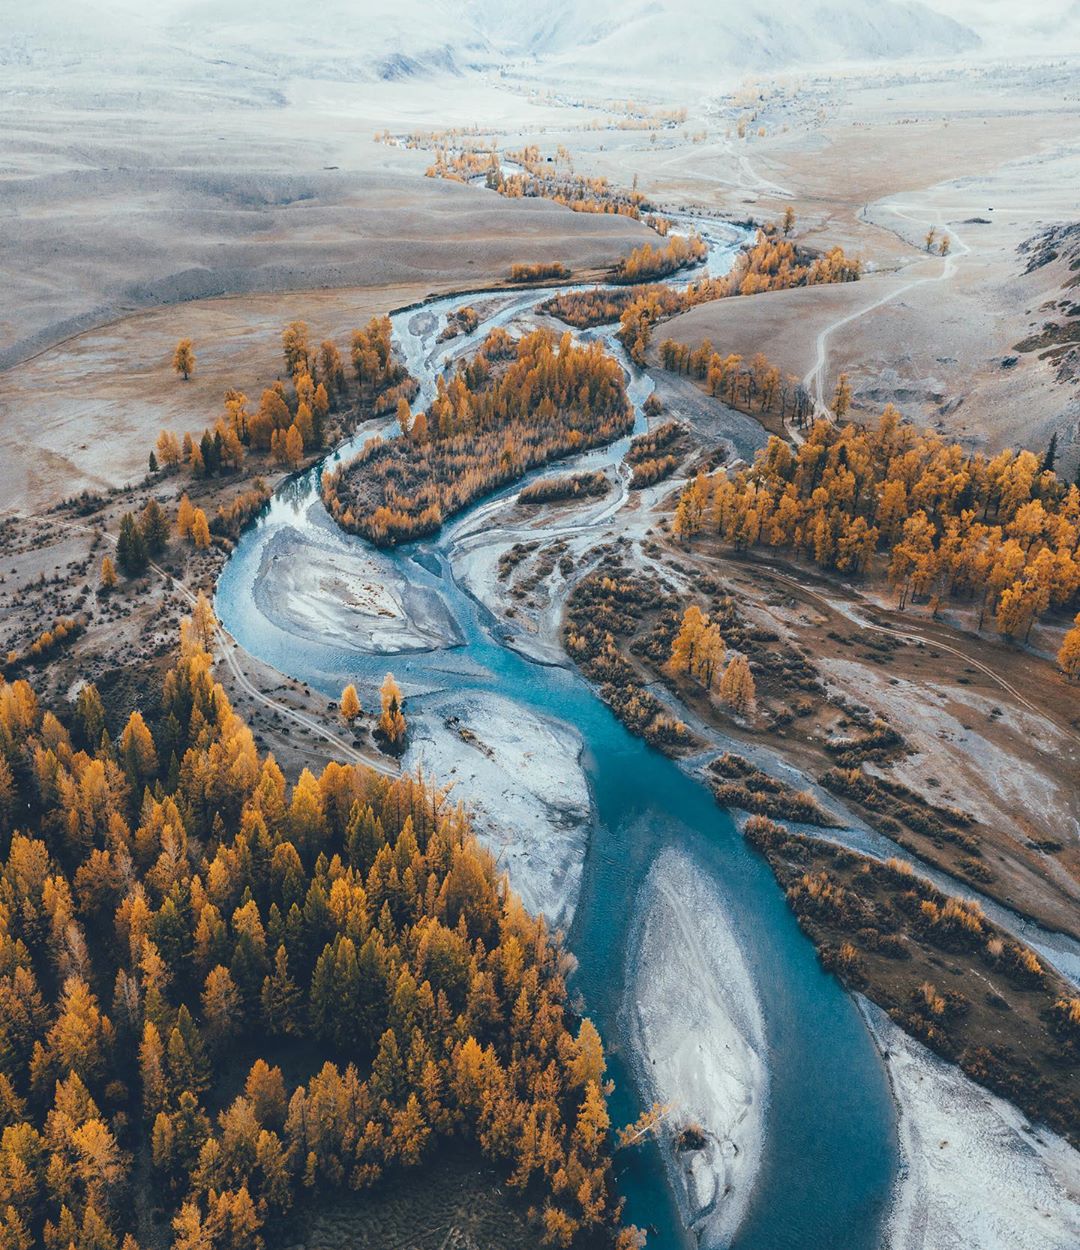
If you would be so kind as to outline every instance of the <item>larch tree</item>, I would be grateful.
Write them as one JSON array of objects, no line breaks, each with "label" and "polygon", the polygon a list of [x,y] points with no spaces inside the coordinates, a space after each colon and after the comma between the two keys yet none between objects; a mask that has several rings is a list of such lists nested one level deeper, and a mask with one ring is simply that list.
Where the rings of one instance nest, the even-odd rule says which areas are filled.
[{"label": "larch tree", "polygon": [[303,446],[311,446],[314,442],[314,417],[310,405],[304,401],[299,401],[294,424],[300,433]]},{"label": "larch tree", "polygon": [[218,628],[218,622],[211,603],[206,594],[200,590],[191,614],[189,628],[192,638],[204,652],[209,653],[212,649]]},{"label": "larch tree", "polygon": [[175,372],[181,375],[184,381],[188,381],[196,368],[196,357],[191,338],[185,338],[180,340],[174,352],[172,363]]},{"label": "larch tree", "polygon": [[846,372],[841,372],[838,378],[832,406],[835,418],[838,422],[843,421],[850,408],[852,396],[852,389]]},{"label": "larch tree", "polygon": [[350,683],[343,690],[340,701],[340,709],[342,717],[351,724],[360,714],[362,709],[355,685]]},{"label": "larch tree", "polygon": [[719,692],[722,699],[737,712],[748,715],[753,709],[755,698],[755,684],[746,656],[737,653],[730,661],[725,668],[720,681]]},{"label": "larch tree", "polygon": [[951,249],[951,241],[949,235],[944,235],[941,239],[938,248],[939,255],[946,258],[949,254]]},{"label": "larch tree", "polygon": [[243,1001],[239,990],[228,969],[219,965],[212,969],[206,976],[201,999],[207,1034],[212,1046],[221,1049],[240,1029],[243,1022]]},{"label": "larch tree", "polygon": [[286,367],[290,376],[296,375],[298,371],[308,372],[310,356],[309,331],[307,323],[300,321],[293,321],[287,325],[282,334],[282,346]]},{"label": "larch tree", "polygon": [[200,508],[195,508],[192,519],[191,532],[192,541],[196,548],[205,549],[209,547],[211,541],[209,527],[205,512]]},{"label": "larch tree", "polygon": [[794,228],[796,220],[796,216],[795,211],[792,205],[785,206],[782,222],[782,231],[785,237],[789,236]]},{"label": "larch tree", "polygon": [[112,559],[106,554],[102,561],[100,577],[100,583],[101,589],[105,594],[114,589],[117,583],[117,574]]},{"label": "larch tree", "polygon": [[119,745],[120,758],[133,786],[139,789],[158,772],[158,759],[153,739],[143,717],[137,710],[133,710],[121,735]]},{"label": "larch tree", "polygon": [[335,344],[329,340],[325,340],[321,345],[319,351],[318,375],[327,392],[339,396],[344,392],[346,383],[345,372],[340,354]]},{"label": "larch tree", "polygon": [[930,252],[933,250],[937,237],[936,227],[930,226],[925,236],[924,241],[925,251]]},{"label": "larch tree", "polygon": [[284,451],[284,459],[286,466],[294,471],[302,462],[304,453],[304,440],[301,432],[296,423],[292,423],[285,434]]},{"label": "larch tree", "polygon": [[695,676],[708,691],[712,689],[714,677],[723,664],[726,652],[725,645],[718,625],[714,622],[707,625],[699,641],[695,667]]},{"label": "larch tree", "polygon": [[186,493],[181,496],[178,507],[176,524],[178,534],[184,538],[189,538],[191,535],[195,509]]},{"label": "larch tree", "polygon": [[673,641],[668,664],[669,670],[675,675],[684,675],[692,672],[699,643],[706,626],[707,619],[698,604],[690,604],[685,610],[683,619],[678,633]]},{"label": "larch tree", "polygon": [[1073,627],[1066,633],[1057,655],[1057,661],[1060,667],[1070,681],[1080,678],[1080,614],[1077,614]]},{"label": "larch tree", "polygon": [[175,435],[168,430],[162,429],[159,434],[156,446],[157,456],[161,465],[170,470],[175,468],[179,465],[181,458],[181,451],[179,443]]},{"label": "larch tree", "polygon": [[403,746],[407,728],[402,708],[402,696],[400,688],[391,673],[387,673],[380,689],[381,713],[378,727],[391,748],[397,750]]}]

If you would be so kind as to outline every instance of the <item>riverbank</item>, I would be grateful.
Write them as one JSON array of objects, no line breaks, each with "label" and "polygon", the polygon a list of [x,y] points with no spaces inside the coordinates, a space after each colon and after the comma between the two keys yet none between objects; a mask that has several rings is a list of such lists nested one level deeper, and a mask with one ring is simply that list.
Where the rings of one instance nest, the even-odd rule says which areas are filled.
[{"label": "riverbank", "polygon": [[508,872],[512,886],[532,913],[543,915],[552,930],[569,931],[576,907],[592,821],[592,803],[581,763],[582,737],[568,725],[537,715],[499,694],[474,692],[442,694],[423,699],[420,712],[410,716],[409,746],[401,765],[408,770],[419,768],[449,789],[450,802],[462,802],[470,812],[473,829],[496,858],[499,868]]},{"label": "riverbank", "polygon": [[640,897],[641,924],[636,964],[627,992],[632,1035],[637,1043],[639,1076],[654,1102],[664,1108],[661,1132],[665,1162],[677,1191],[685,1223],[705,1250],[730,1245],[747,1211],[761,1163],[769,1083],[764,1023],[760,1003],[738,938],[726,914],[726,905],[692,861],[679,851],[667,850],[654,863]]},{"label": "riverbank", "polygon": [[886,1250],[940,1250],[953,1246],[973,1250],[1073,1250],[1080,1242],[1080,1154],[1049,1129],[1032,1127],[1015,1107],[983,1089],[900,1029],[876,1006],[858,995],[857,1001],[886,1066],[897,1105],[902,1164],[886,1229]]}]

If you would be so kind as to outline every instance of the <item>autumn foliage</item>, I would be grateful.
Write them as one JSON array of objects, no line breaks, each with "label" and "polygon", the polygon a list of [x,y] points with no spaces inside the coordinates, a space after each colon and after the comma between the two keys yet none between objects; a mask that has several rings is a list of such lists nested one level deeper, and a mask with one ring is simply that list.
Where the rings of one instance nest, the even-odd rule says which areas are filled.
[{"label": "autumn foliage", "polygon": [[[858,280],[861,269],[859,260],[848,258],[839,246],[820,258],[803,255],[790,243],[759,231],[754,247],[739,254],[730,272],[722,277],[708,277],[683,285],[653,285],[624,290],[599,288],[566,292],[546,301],[541,310],[579,328],[620,322],[619,337],[634,361],[643,366],[655,324],[703,303],[732,296],[756,294],[798,286]],[[658,252],[652,248],[652,262],[633,254],[626,263],[633,269],[655,267]],[[688,242],[674,237],[662,252],[670,255]],[[692,253],[682,264],[694,263],[700,241],[691,239]],[[639,272],[638,278],[618,280],[645,281],[657,274]]]},{"label": "autumn foliage", "polygon": [[472,834],[466,815],[420,775],[389,779],[362,768],[329,763],[318,778],[306,770],[291,788],[214,681],[202,642],[214,623],[206,606],[184,629],[182,658],[167,675],[156,712],[109,726],[97,691],[87,685],[66,722],[43,709],[26,681],[0,684],[0,1241],[11,1247],[119,1249],[170,1243],[179,1250],[258,1250],[267,1231],[298,1202],[371,1187],[389,1170],[417,1167],[443,1139],[474,1141],[534,1210],[541,1240],[566,1247],[581,1232],[610,1230],[615,1220],[602,1046],[589,1021],[575,1022],[566,1006],[563,957],[540,920],[529,916]]},{"label": "autumn foliage", "polygon": [[1043,612],[1074,607],[1080,587],[1080,488],[1067,486],[1031,452],[1006,450],[992,457],[970,453],[932,433],[902,424],[895,409],[888,407],[875,430],[819,421],[796,451],[773,437],[750,469],[698,477],[681,495],[675,518],[675,532],[687,542],[701,532],[714,533],[741,549],[763,546],[785,549],[845,575],[882,572],[899,592],[901,607],[910,596],[975,601],[980,607],[980,624],[989,614],[1002,636],[1022,639]]},{"label": "autumn foliage", "polygon": [[659,355],[664,368],[674,372],[685,373],[704,382],[710,394],[740,411],[778,414],[782,420],[790,416],[799,427],[806,425],[814,408],[809,393],[795,377],[783,374],[763,353],[757,352],[748,362],[738,353],[722,354],[714,350],[712,342],[707,338],[695,349],[667,338],[660,344]]},{"label": "autumn foliage", "polygon": [[[160,468],[169,473],[185,468],[193,477],[215,477],[239,472],[249,455],[266,456],[281,470],[296,471],[312,453],[321,449],[334,431],[329,425],[331,410],[342,408],[350,393],[340,351],[329,339],[314,347],[307,323],[293,320],[282,332],[282,354],[288,377],[263,389],[256,406],[243,391],[230,387],[224,394],[223,410],[198,436],[187,432],[181,437],[162,429],[153,453]],[[351,335],[350,356],[356,381],[351,412],[388,412],[415,393],[417,384],[393,353],[391,321],[386,317],[374,318]],[[239,510],[210,526],[216,532],[234,537]],[[250,494],[240,510],[258,511]]]},{"label": "autumn foliage", "polygon": [[570,277],[570,271],[567,266],[560,262],[537,262],[533,263],[516,263],[511,266],[510,273],[510,281],[523,283],[554,279],[564,279]]},{"label": "autumn foliage", "polygon": [[575,345],[567,333],[560,339],[547,331],[536,331],[515,342],[501,329],[489,334],[478,353],[447,384],[441,376],[433,405],[413,420],[409,435],[390,440],[372,439],[349,465],[323,477],[323,500],[340,525],[384,547],[437,531],[444,519],[483,495],[520,477],[531,468],[611,441],[631,428],[634,413],[625,393],[622,370],[599,344]]},{"label": "autumn foliage", "polygon": [[670,236],[666,244],[656,246],[648,242],[634,249],[614,270],[611,281],[618,283],[650,282],[684,268],[702,263],[708,254],[707,243],[696,235],[688,236]]}]

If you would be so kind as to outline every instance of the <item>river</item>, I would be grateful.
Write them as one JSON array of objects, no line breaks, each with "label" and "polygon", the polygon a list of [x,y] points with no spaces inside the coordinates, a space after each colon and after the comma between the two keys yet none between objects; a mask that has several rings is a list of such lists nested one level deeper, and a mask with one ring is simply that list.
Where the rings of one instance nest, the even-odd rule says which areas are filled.
[{"label": "river", "polygon": [[[578,963],[570,983],[603,1034],[616,1087],[611,1106],[615,1124],[634,1120],[647,1097],[628,1022],[627,987],[640,929],[640,896],[651,867],[665,848],[678,848],[713,883],[743,948],[764,1016],[769,1084],[762,1163],[747,1215],[732,1244],[740,1250],[876,1250],[897,1166],[895,1117],[884,1069],[858,1011],[832,976],[823,973],[765,862],[745,844],[728,815],[702,786],[627,731],[573,669],[531,662],[505,644],[495,619],[457,583],[449,554],[452,524],[435,537],[376,558],[423,597],[437,596],[456,625],[459,642],[393,658],[280,627],[258,607],[274,589],[267,580],[275,541],[288,534],[291,559],[301,559],[305,542],[344,551],[364,540],[343,533],[329,520],[318,497],[322,464],[282,484],[256,523],[244,533],[219,581],[215,605],[222,624],[248,652],[334,699],[348,680],[370,696],[389,666],[405,687],[410,708],[422,708],[428,698],[494,691],[530,711],[571,726],[581,735],[594,812],[578,902],[567,943]],[[428,404],[445,357],[477,343],[492,327],[521,321],[551,290],[484,295],[486,316],[474,334],[440,345],[435,342],[449,312],[481,297],[456,295],[393,314],[395,344],[421,386],[420,404]],[[618,1182],[628,1220],[648,1229],[653,1250],[675,1250],[691,1245],[658,1146],[651,1142],[617,1157]],[[710,247],[707,269],[714,274],[726,272],[747,234],[724,223],[700,222]],[[646,427],[641,406],[653,387],[648,377],[629,363],[610,330],[601,332],[625,366],[639,432]],[[618,464],[629,440],[581,456],[573,467]],[[346,459],[375,431],[365,428],[323,463]]]}]

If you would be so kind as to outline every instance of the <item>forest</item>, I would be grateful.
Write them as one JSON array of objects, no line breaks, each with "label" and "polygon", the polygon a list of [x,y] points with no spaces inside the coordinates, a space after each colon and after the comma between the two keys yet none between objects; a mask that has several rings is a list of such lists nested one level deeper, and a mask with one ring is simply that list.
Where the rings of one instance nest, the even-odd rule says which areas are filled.
[{"label": "forest", "polygon": [[667,338],[659,346],[659,357],[664,368],[705,381],[708,392],[737,410],[763,417],[775,413],[784,421],[789,417],[798,428],[805,428],[813,415],[813,402],[804,385],[793,375],[786,375],[760,351],[747,362],[738,352],[722,356],[707,338],[695,349]]},{"label": "forest", "polygon": [[606,495],[610,489],[610,481],[603,471],[599,470],[538,479],[522,489],[518,497],[519,504],[526,505],[573,500]]},{"label": "forest", "polygon": [[633,410],[626,395],[622,370],[599,344],[575,345],[567,331],[561,338],[540,329],[516,341],[501,330],[491,331],[471,361],[461,364],[449,384],[440,376],[437,395],[429,410],[414,415],[401,410],[402,435],[391,440],[371,439],[352,462],[323,477],[323,499],[340,525],[384,547],[436,532],[444,520],[479,497],[521,477],[529,469],[614,440],[632,428]]},{"label": "forest", "polygon": [[1029,451],[972,454],[934,434],[903,423],[890,405],[874,429],[819,420],[796,451],[774,436],[749,470],[700,475],[680,494],[673,530],[687,544],[703,533],[715,534],[741,551],[760,546],[782,549],[848,576],[884,576],[898,594],[901,607],[912,597],[928,601],[933,612],[950,599],[977,605],[979,628],[989,616],[1001,636],[1025,640],[1038,617],[1051,610],[1075,611],[1080,584],[1080,489],[1061,480],[1046,461]]},{"label": "forest", "polygon": [[652,281],[669,275],[679,270],[702,263],[708,254],[708,245],[697,234],[686,237],[673,235],[660,247],[647,242],[636,248],[618,264],[611,274],[610,281],[621,284],[633,284]]},{"label": "forest", "polygon": [[518,283],[529,283],[555,279],[562,280],[570,277],[570,269],[564,264],[560,262],[537,262],[533,263],[514,263],[510,269],[510,281]]},{"label": "forest", "polygon": [[[290,1210],[376,1185],[385,1173],[417,1167],[445,1140],[471,1143],[501,1170],[546,1244],[568,1246],[580,1235],[616,1241],[605,1059],[596,1028],[568,1010],[561,947],[523,907],[446,794],[420,774],[389,779],[359,766],[326,765],[318,777],[305,769],[291,789],[213,678],[209,650],[218,629],[208,602],[202,597],[182,625],[180,657],[139,709],[114,724],[93,684],[61,716],[42,706],[26,679],[0,683],[0,1244],[20,1250],[128,1250],[169,1243],[178,1250],[258,1250],[271,1229],[287,1229]],[[617,1233],[620,1250],[643,1244],[635,1229]]]}]

